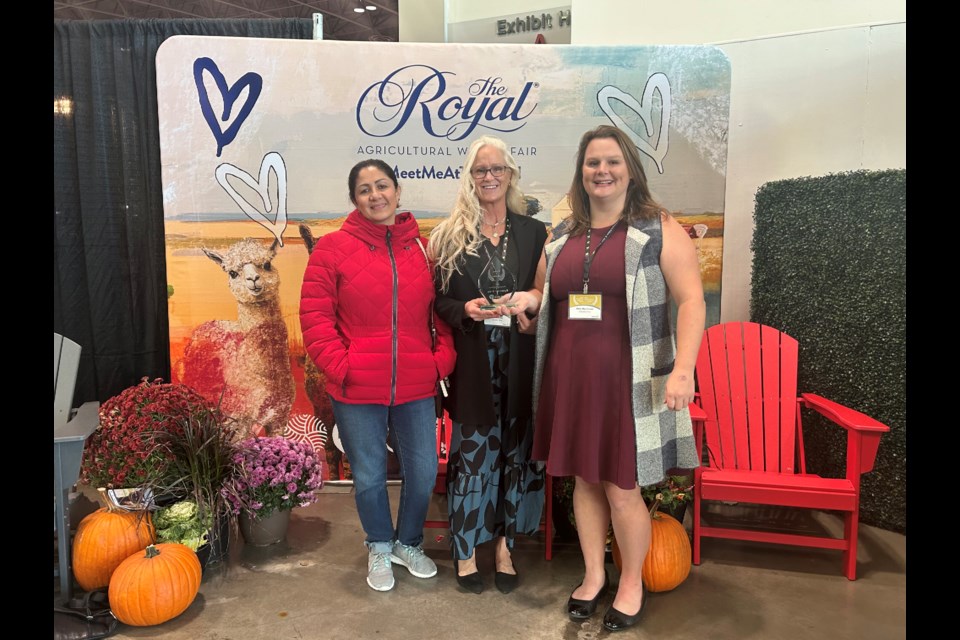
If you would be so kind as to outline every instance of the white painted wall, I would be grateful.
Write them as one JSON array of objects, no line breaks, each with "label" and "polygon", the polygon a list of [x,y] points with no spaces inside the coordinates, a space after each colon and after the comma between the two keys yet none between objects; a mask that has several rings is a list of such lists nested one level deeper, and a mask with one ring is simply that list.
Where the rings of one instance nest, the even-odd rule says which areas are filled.
[{"label": "white painted wall", "polygon": [[732,75],[730,127],[729,131],[723,266],[721,288],[721,321],[749,319],[754,198],[758,188],[768,181],[865,169],[906,168],[905,101],[905,24],[817,32],[720,46],[731,60]]},{"label": "white painted wall", "polygon": [[725,211],[723,272],[721,287],[721,321],[749,320],[754,197],[758,188],[768,181],[862,169],[906,168],[906,106],[906,10],[904,0],[852,0],[845,2],[811,0],[789,3],[776,0],[750,0],[719,2],[712,0],[675,0],[671,3],[613,0],[573,0],[572,44],[718,44],[731,60],[732,82]]},{"label": "white painted wall", "polygon": [[445,32],[446,19],[445,14],[445,0],[398,0],[398,36],[399,42],[408,43],[446,43]]},{"label": "white painted wall", "polygon": [[[573,11],[574,44],[702,44],[754,38],[801,31],[886,22],[906,22],[906,0],[672,0],[666,3],[659,0],[518,0],[446,0],[448,22],[467,21],[531,11],[535,12],[569,3]],[[405,16],[404,5],[444,4],[444,0],[400,0],[401,41],[407,41],[402,36],[405,20],[417,20],[412,14]]]},{"label": "white painted wall", "polygon": [[[906,168],[906,0],[797,0],[672,0],[669,4],[650,0],[571,0],[573,45],[719,44],[730,59],[732,71],[730,127],[728,145],[721,321],[749,320],[754,196],[759,186],[773,180],[862,169]],[[446,0],[448,20],[473,20],[559,6],[557,0],[485,0]],[[404,4],[435,5],[443,0],[401,0],[400,27],[403,42],[405,22],[420,19],[404,13]]]},{"label": "white painted wall", "polygon": [[[657,0],[572,0],[572,44],[711,44],[847,26],[906,21],[906,0],[672,0],[668,3]],[[515,4],[504,0],[488,0],[481,4],[488,6]]]},{"label": "white painted wall", "polygon": [[529,12],[535,12],[571,4],[573,0],[447,0],[448,8],[448,22],[462,22],[513,14]]}]

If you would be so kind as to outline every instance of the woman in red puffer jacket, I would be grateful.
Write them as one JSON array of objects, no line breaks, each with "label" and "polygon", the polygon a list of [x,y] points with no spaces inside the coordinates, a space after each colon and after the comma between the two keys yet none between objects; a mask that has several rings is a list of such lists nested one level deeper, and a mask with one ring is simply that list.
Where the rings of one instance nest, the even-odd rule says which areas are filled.
[{"label": "woman in red puffer jacket", "polygon": [[[343,448],[351,464],[358,513],[367,538],[369,587],[384,592],[394,587],[392,563],[402,564],[416,577],[427,578],[436,575],[436,565],[422,552],[423,526],[437,471],[435,395],[438,381],[451,373],[456,359],[450,327],[436,318],[436,340],[430,332],[434,293],[432,269],[427,260],[416,220],[410,212],[397,213],[400,191],[394,171],[384,161],[369,159],[355,165],[348,176],[349,197],[356,206],[339,231],[320,237],[311,253],[302,284],[300,316],[304,344],[310,358],[325,375]],[[388,435],[403,476],[397,524],[393,524],[386,482]]]}]

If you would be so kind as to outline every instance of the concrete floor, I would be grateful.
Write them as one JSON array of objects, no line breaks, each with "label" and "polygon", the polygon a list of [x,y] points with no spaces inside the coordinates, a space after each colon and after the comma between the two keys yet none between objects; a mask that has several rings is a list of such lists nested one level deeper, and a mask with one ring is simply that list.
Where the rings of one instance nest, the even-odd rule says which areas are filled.
[{"label": "concrete floor", "polygon": [[[582,561],[577,543],[555,542],[553,560],[545,561],[542,537],[519,539],[513,557],[522,581],[516,592],[505,596],[494,588],[492,548],[481,547],[478,560],[487,588],[480,596],[458,590],[445,529],[426,529],[424,547],[440,568],[436,578],[416,579],[402,567],[395,567],[396,585],[391,592],[375,592],[365,584],[366,554],[351,488],[326,486],[316,504],[293,511],[287,541],[265,548],[246,547],[238,536],[231,540],[228,560],[206,569],[198,597],[182,615],[160,626],[139,628],[121,625],[115,639],[163,638],[167,640],[281,640],[348,639],[409,640],[425,638],[456,639],[544,639],[589,640],[611,636],[627,638],[668,638],[672,640],[779,639],[883,640],[906,637],[906,536],[866,526],[861,528],[857,581],[849,582],[841,573],[840,552],[713,539],[703,541],[703,564],[693,567],[687,580],[673,591],[652,595],[640,625],[625,632],[613,635],[602,628],[602,615],[614,596],[609,593],[594,616],[584,623],[571,622],[565,614],[566,599],[582,577]],[[839,532],[840,520],[829,514],[805,514],[768,509],[764,516],[802,530]],[[435,495],[428,519],[445,519],[445,497]],[[728,505],[713,513],[714,521],[732,517],[748,507]],[[395,509],[400,487],[390,487]],[[616,568],[610,563],[611,580],[616,581]],[[689,530],[692,508],[684,521]]]}]

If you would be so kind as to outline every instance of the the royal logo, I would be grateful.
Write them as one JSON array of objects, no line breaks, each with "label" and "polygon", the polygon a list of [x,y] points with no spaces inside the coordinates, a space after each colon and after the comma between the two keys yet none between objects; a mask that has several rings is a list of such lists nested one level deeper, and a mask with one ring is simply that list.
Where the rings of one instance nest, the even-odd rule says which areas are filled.
[{"label": "the royal logo", "polygon": [[425,132],[435,137],[456,141],[465,139],[479,127],[502,133],[516,131],[522,127],[538,105],[531,96],[539,87],[539,83],[527,82],[513,93],[500,76],[475,79],[467,88],[467,95],[448,95],[447,76],[456,76],[454,72],[438,70],[426,65],[408,65],[394,71],[382,80],[369,86],[361,95],[356,108],[357,124],[364,133],[376,137],[392,136],[402,130],[410,120],[419,117]]}]

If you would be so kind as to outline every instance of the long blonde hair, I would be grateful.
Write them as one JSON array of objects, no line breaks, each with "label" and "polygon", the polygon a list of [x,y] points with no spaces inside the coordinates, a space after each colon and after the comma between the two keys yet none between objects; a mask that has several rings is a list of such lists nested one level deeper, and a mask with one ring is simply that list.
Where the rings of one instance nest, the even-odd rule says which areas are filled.
[{"label": "long blonde hair", "polygon": [[510,179],[505,197],[508,211],[521,214],[525,212],[523,196],[519,188],[519,169],[503,140],[492,136],[481,136],[470,145],[461,171],[460,184],[455,204],[449,216],[438,224],[430,234],[428,250],[440,278],[441,290],[447,291],[453,272],[461,273],[462,259],[465,254],[476,256],[483,237],[480,232],[483,211],[480,205],[471,171],[481,148],[487,146],[494,148],[502,153],[505,165],[510,169]]}]

